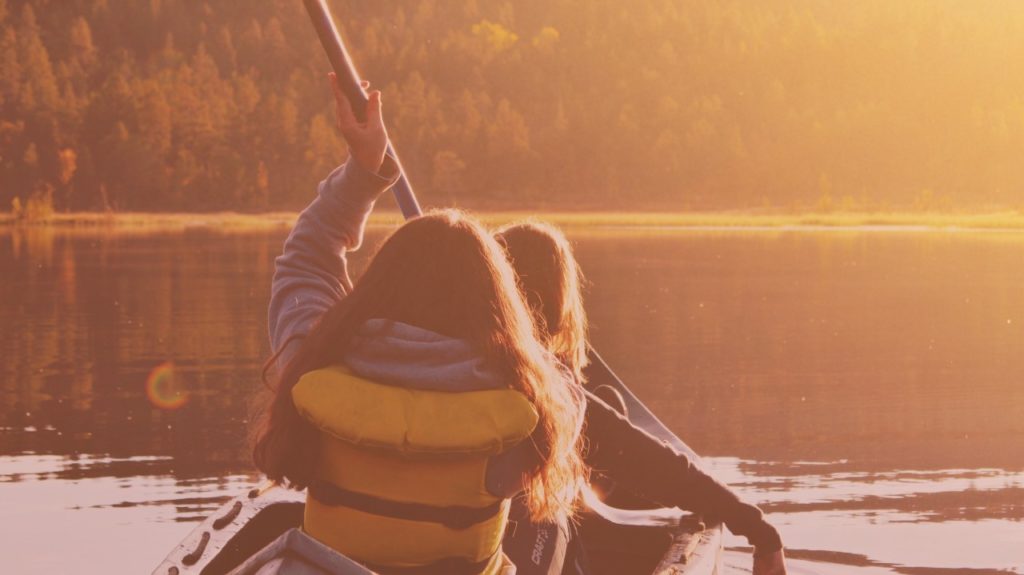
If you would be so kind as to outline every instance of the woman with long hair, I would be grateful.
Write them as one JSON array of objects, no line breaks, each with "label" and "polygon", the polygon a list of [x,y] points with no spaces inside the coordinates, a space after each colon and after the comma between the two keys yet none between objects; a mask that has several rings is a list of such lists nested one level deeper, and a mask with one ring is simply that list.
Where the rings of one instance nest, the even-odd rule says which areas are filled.
[{"label": "woman with long hair", "polygon": [[313,537],[381,573],[496,574],[508,568],[500,547],[512,495],[522,492],[532,520],[563,525],[572,513],[584,470],[578,447],[583,408],[581,390],[538,341],[529,312],[516,288],[515,277],[499,245],[475,220],[457,211],[439,211],[411,220],[387,237],[358,281],[349,280],[345,252],[358,248],[374,201],[399,177],[396,162],[386,155],[387,135],[382,118],[380,92],[370,93],[365,122],[358,121],[332,74],[339,128],[350,148],[350,160],[322,181],[317,198],[302,212],[277,259],[269,311],[270,336],[277,367],[273,391],[255,429],[253,453],[257,467],[272,480],[308,491],[303,528]]},{"label": "woman with long hair", "polygon": [[[540,222],[527,222],[506,226],[496,231],[496,237],[505,249],[518,277],[520,288],[532,311],[541,340],[547,348],[573,375],[577,382],[589,383],[586,387],[585,461],[594,471],[623,489],[659,505],[693,511],[711,520],[720,520],[735,534],[745,536],[754,547],[753,575],[786,575],[781,539],[776,529],[766,521],[758,508],[743,502],[726,486],[705,473],[687,457],[629,422],[624,401],[615,389],[602,383],[614,376],[600,358],[590,350],[587,341],[587,321],[582,298],[582,273],[567,239],[556,227]],[[514,552],[525,547],[516,540],[535,540],[535,532],[521,528],[507,539],[506,546],[514,561],[519,559]],[[539,538],[550,541],[565,532],[549,525],[533,523],[533,529],[551,532]],[[557,545],[549,544],[555,555]]]}]

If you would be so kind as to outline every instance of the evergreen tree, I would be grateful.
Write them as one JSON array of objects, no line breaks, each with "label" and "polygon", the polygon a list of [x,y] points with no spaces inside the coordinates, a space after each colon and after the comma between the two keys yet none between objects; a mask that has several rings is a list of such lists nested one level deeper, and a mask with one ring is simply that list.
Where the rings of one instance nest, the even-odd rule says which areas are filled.
[{"label": "evergreen tree", "polygon": [[39,114],[52,115],[56,113],[58,101],[58,89],[48,52],[40,37],[40,30],[31,4],[25,4],[22,8],[17,30],[17,52],[22,72],[21,101],[21,111],[26,114]]},{"label": "evergreen tree", "polygon": [[[354,0],[333,0],[342,31],[363,75],[384,91],[385,116],[411,177],[425,195],[474,207],[506,206],[525,192],[565,207],[652,209],[845,206],[935,209],[978,205],[1015,209],[1024,203],[1024,169],[1019,157],[1024,135],[1024,77],[1008,73],[1024,53],[1024,4],[981,0],[852,3],[635,0],[551,0],[541,3],[481,0],[365,3]],[[0,210],[16,198],[51,191],[59,209],[279,209],[301,207],[312,185],[345,156],[332,124],[324,73],[329,68],[300,4],[289,0],[218,2],[183,0],[0,0]]]}]

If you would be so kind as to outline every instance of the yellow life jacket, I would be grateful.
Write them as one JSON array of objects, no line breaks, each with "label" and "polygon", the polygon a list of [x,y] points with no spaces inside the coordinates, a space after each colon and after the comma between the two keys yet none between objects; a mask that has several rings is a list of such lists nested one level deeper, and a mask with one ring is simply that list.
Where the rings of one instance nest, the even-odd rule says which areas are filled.
[{"label": "yellow life jacket", "polygon": [[308,372],[293,388],[292,397],[297,410],[323,433],[315,481],[311,484],[305,509],[304,528],[310,535],[372,569],[438,573],[497,574],[503,569],[501,547],[510,501],[489,493],[484,484],[489,458],[507,450],[529,437],[538,423],[538,413],[526,396],[511,389],[452,392],[417,390],[376,383],[356,376],[341,365]]}]

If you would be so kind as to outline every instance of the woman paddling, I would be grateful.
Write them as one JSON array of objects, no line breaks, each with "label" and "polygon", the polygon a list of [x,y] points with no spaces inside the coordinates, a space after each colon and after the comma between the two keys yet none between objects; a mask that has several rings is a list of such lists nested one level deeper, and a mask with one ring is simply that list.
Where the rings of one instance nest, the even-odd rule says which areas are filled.
[{"label": "woman paddling", "polygon": [[[574,375],[578,382],[587,382],[585,442],[589,447],[585,459],[588,466],[623,489],[664,507],[676,507],[695,512],[711,520],[721,520],[735,534],[745,536],[755,549],[753,575],[784,575],[786,571],[780,536],[773,526],[766,522],[758,507],[744,503],[727,487],[706,474],[683,454],[631,424],[625,415],[625,405],[615,388],[600,385],[611,373],[599,358],[588,352],[587,321],[582,302],[580,270],[567,240],[557,228],[546,224],[532,222],[506,226],[495,234],[505,249],[517,274],[524,296],[533,312],[538,331],[547,347]],[[547,530],[552,534],[540,538],[548,540],[549,557],[557,554],[558,544],[552,540],[566,534],[550,525],[534,525],[532,530],[518,529],[506,538],[506,549],[517,564],[537,563],[516,555],[537,538],[537,530]],[[557,566],[549,573],[558,573]]]},{"label": "woman paddling", "polygon": [[435,212],[406,223],[388,238],[355,284],[348,277],[345,252],[359,247],[367,218],[377,197],[398,179],[397,165],[385,153],[387,143],[379,92],[370,93],[366,122],[358,122],[332,74],[339,126],[350,148],[350,160],[321,183],[318,197],[302,212],[276,263],[269,314],[271,341],[281,367],[273,395],[254,438],[255,464],[271,479],[308,490],[303,528],[312,536],[381,573],[495,574],[509,568],[500,548],[511,496],[525,489],[525,504],[533,520],[563,525],[572,511],[584,469],[577,446],[584,405],[579,388],[536,339],[530,315],[516,288],[515,277],[499,245],[475,221],[456,211]]}]

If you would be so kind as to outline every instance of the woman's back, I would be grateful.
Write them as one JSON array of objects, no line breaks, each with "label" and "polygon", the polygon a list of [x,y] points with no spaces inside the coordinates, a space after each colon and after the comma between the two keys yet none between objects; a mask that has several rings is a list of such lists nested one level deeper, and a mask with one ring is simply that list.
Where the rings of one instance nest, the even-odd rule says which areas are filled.
[{"label": "woman's back", "polygon": [[449,573],[494,573],[500,564],[500,545],[508,512],[508,499],[488,490],[487,479],[490,459],[508,452],[534,432],[538,414],[524,394],[506,388],[451,392],[410,388],[398,381],[382,384],[357,376],[347,367],[335,366],[306,374],[292,391],[298,410],[322,432],[319,461],[307,500],[304,525],[307,532],[348,556],[383,572],[389,567],[419,566]]}]

